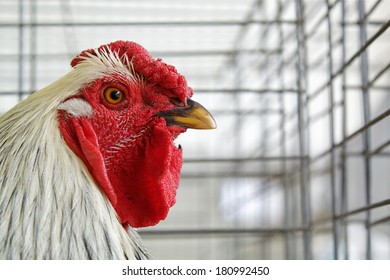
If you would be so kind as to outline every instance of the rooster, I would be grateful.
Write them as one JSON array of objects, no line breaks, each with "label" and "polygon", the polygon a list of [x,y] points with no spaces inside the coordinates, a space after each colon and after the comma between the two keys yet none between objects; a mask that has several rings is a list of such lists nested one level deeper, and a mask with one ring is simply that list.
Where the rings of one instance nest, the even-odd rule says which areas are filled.
[{"label": "rooster", "polygon": [[71,61],[72,70],[57,81],[31,95],[0,117],[0,259],[146,259],[150,256],[144,248],[135,228],[152,226],[165,219],[170,208],[174,205],[182,163],[182,148],[174,143],[175,139],[188,128],[203,129],[215,128],[214,119],[204,107],[190,99],[193,92],[182,75],[172,66],[166,64],[160,59],[153,59],[143,47],[134,42],[118,41],[97,48],[83,51]]}]

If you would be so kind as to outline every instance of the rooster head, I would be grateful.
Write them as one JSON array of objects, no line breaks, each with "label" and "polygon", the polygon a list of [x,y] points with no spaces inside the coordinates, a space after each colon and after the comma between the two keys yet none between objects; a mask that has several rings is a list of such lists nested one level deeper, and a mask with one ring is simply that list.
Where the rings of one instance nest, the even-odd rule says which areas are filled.
[{"label": "rooster head", "polygon": [[74,93],[61,102],[59,106],[59,127],[66,144],[83,162],[97,184],[111,202],[122,224],[134,227],[144,227],[154,225],[166,218],[169,210],[175,203],[176,190],[179,184],[179,177],[182,164],[182,149],[174,144],[174,139],[188,128],[205,129],[215,128],[215,123],[210,113],[204,107],[190,99],[193,90],[188,87],[185,78],[177,72],[174,67],[166,64],[160,59],[153,59],[144,48],[134,42],[118,41],[95,49],[84,51],[72,60],[71,65],[79,75],[84,75],[88,82],[84,84]]}]

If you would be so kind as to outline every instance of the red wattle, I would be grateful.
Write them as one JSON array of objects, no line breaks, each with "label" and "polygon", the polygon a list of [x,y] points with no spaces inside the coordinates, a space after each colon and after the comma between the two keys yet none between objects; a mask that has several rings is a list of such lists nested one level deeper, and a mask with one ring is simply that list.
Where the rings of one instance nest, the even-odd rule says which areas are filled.
[{"label": "red wattle", "polygon": [[65,125],[64,118],[60,118],[60,129],[64,137],[65,141],[71,149],[84,163],[91,174],[93,174],[96,181],[105,193],[113,206],[115,207],[117,203],[117,197],[113,187],[107,176],[107,170],[106,170],[103,157],[101,153],[97,137],[91,124],[86,118],[72,118],[68,120],[71,124]]},{"label": "red wattle", "polygon": [[110,180],[115,187],[118,199],[116,210],[123,224],[126,222],[133,227],[145,227],[154,225],[165,219],[170,209],[175,203],[176,192],[179,185],[180,172],[182,165],[182,151],[178,149],[173,145],[171,133],[167,130],[164,121],[148,129],[136,144],[126,147],[111,160],[107,168]]}]

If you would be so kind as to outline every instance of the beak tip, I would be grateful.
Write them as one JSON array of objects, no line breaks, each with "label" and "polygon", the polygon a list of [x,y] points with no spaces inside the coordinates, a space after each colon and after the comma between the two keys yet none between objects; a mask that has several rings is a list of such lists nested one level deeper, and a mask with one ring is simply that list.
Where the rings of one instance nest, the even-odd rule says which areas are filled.
[{"label": "beak tip", "polygon": [[216,129],[217,127],[216,121],[215,120],[211,114],[210,113],[207,125],[205,128],[206,129]]}]

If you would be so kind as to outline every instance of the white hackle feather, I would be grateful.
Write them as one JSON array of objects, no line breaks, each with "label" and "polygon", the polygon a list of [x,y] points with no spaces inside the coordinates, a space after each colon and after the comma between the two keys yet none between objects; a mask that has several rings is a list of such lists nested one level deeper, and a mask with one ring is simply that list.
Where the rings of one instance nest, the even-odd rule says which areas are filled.
[{"label": "white hackle feather", "polygon": [[148,258],[135,230],[131,229],[127,232],[118,220],[116,213],[106,196],[101,192],[83,163],[70,149],[63,140],[58,125],[58,109],[65,110],[73,116],[93,116],[93,111],[90,105],[80,99],[62,102],[69,97],[77,94],[79,89],[96,79],[117,72],[121,73],[130,79],[136,77],[131,67],[124,65],[114,53],[106,53],[88,58],[67,74],[52,84],[30,96],[0,117],[0,259],[125,259]]}]

